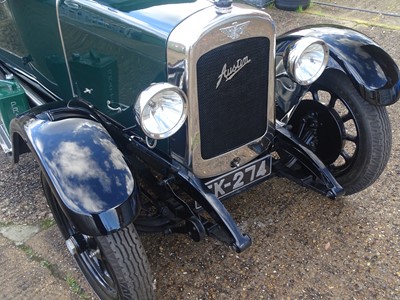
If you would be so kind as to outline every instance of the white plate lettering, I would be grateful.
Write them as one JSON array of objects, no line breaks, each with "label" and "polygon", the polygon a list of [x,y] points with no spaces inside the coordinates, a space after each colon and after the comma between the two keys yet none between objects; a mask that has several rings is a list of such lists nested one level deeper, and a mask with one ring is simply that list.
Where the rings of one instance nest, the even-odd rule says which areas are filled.
[{"label": "white plate lettering", "polygon": [[234,192],[238,189],[242,188],[271,174],[271,164],[272,160],[270,155],[267,156],[259,159],[237,169],[223,175],[210,181],[205,184],[215,195],[217,198],[221,197],[226,196]]}]

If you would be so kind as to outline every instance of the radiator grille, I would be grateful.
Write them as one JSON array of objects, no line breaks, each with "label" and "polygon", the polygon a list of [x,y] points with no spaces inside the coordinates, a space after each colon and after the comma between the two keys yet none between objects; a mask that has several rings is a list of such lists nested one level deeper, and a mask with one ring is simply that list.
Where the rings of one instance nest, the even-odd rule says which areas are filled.
[{"label": "radiator grille", "polygon": [[[217,48],[201,56],[197,63],[198,97],[200,127],[201,151],[203,159],[207,159],[217,156],[244,145],[264,135],[267,129],[267,111],[268,77],[269,63],[268,59],[270,43],[268,38],[262,37],[258,37],[237,41]],[[225,64],[227,72],[235,75],[227,80],[223,76],[217,89],[216,87]],[[237,67],[241,65],[240,58],[244,65],[238,72]],[[250,60],[247,64],[244,63]]]}]

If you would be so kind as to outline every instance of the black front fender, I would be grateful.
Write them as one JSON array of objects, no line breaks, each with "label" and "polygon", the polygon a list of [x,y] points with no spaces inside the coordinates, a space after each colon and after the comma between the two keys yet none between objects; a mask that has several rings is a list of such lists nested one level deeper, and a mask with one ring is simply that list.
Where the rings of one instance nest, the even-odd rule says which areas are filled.
[{"label": "black front fender", "polygon": [[293,30],[281,36],[277,39],[277,54],[282,53],[290,42],[302,37],[313,37],[321,39],[329,46],[330,54],[330,59],[328,64],[328,68],[337,69],[347,74],[363,98],[375,105],[389,105],[394,103],[400,98],[400,77],[399,68],[391,57],[382,48],[369,38],[358,32],[348,28],[337,26],[322,26],[305,27]]},{"label": "black front fender", "polygon": [[15,159],[17,163],[19,154],[18,149],[24,149],[26,145],[35,156],[55,195],[62,209],[69,219],[80,232],[91,236],[106,234],[117,230],[133,221],[138,212],[137,193],[137,188],[131,172],[124,159],[122,154],[105,128],[98,122],[93,119],[81,117],[76,113],[70,114],[66,113],[61,118],[55,119],[50,116],[49,112],[29,113],[12,121],[10,130],[13,141]]}]

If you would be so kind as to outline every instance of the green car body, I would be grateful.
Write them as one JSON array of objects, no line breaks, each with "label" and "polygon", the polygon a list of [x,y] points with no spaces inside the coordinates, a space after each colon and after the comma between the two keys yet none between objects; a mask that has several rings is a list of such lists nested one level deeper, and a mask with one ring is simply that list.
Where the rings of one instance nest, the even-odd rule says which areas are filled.
[{"label": "green car body", "polygon": [[[10,1],[0,7],[2,16],[2,28],[12,32],[1,34],[0,47],[18,56],[20,67],[36,75],[45,86],[56,93],[59,98],[66,100],[78,95],[92,102],[105,113],[111,116],[115,115],[115,109],[119,107],[125,109],[132,106],[140,92],[154,82],[166,82],[166,55],[167,39],[173,28],[185,18],[197,11],[212,5],[207,1],[68,1],[49,1],[30,0],[26,1]],[[132,114],[118,114],[116,119],[128,128],[133,125]],[[10,55],[10,59],[17,59]],[[71,73],[69,79],[68,68]]]}]

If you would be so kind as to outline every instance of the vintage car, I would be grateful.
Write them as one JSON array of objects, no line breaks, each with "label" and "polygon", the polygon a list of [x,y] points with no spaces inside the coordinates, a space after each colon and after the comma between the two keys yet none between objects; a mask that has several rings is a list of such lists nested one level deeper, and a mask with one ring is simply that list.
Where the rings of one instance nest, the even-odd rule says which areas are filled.
[{"label": "vintage car", "polygon": [[276,38],[275,24],[266,11],[226,0],[0,0],[0,80],[1,146],[16,164],[23,153],[31,152],[39,164],[44,194],[71,253],[100,299],[154,299],[153,281],[147,258],[137,232],[184,233],[196,242],[210,235],[241,253],[251,245],[251,238],[241,231],[223,204],[224,200],[274,176],[285,177],[331,198],[358,192],[370,186],[382,172],[389,158],[391,146],[391,127],[385,106],[395,103],[400,95],[399,69],[391,57],[368,37],[348,28],[333,26],[311,26],[297,29]]}]

